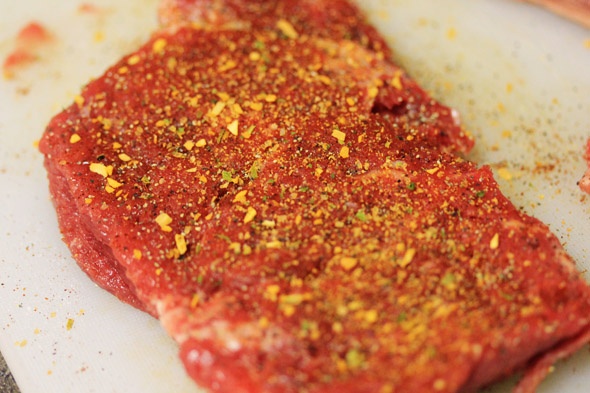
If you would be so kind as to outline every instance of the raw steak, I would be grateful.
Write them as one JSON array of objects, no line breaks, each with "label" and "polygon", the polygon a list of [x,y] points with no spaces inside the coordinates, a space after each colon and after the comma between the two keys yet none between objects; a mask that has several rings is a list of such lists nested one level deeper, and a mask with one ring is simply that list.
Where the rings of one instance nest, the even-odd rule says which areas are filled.
[{"label": "raw steak", "polygon": [[[40,143],[64,239],[81,267],[99,284],[122,299],[156,316],[179,344],[181,357],[189,374],[201,385],[219,392],[316,392],[471,391],[520,369],[530,369],[521,384],[522,391],[532,391],[556,359],[570,354],[590,339],[590,289],[556,239],[542,223],[519,212],[499,191],[488,167],[480,168],[458,156],[473,146],[450,109],[432,99],[391,62],[379,36],[356,15],[354,34],[346,35],[350,12],[334,13],[327,28],[314,13],[330,6],[312,8],[306,1],[285,16],[272,10],[293,6],[287,1],[234,4],[232,20],[216,23],[215,13],[197,11],[184,20],[172,11],[178,6],[223,5],[227,2],[178,2],[168,5],[162,15],[166,28],[86,86],[75,102],[51,121]],[[352,4],[337,2],[343,10],[354,10]]]}]

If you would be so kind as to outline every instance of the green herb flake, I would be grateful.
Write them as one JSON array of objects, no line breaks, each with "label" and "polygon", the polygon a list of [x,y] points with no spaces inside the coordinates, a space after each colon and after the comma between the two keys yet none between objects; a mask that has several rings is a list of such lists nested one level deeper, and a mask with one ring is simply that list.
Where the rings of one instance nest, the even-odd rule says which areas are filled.
[{"label": "green herb flake", "polygon": [[222,176],[223,180],[228,181],[226,182],[231,182],[233,180],[232,173],[229,171],[222,171]]},{"label": "green herb flake", "polygon": [[249,177],[253,180],[257,179],[259,175],[259,171],[260,167],[259,163],[255,161],[252,165],[249,170]]},{"label": "green herb flake", "polygon": [[310,321],[308,320],[302,320],[300,324],[301,328],[303,331],[307,331],[311,329],[312,325]]},{"label": "green herb flake", "polygon": [[505,300],[512,301],[514,300],[514,296],[510,294],[503,292],[500,293],[500,294]]},{"label": "green herb flake", "polygon": [[361,221],[362,222],[366,222],[368,219],[364,211],[360,210],[356,213],[355,217]]},{"label": "green herb flake", "polygon": [[453,284],[456,282],[456,278],[454,274],[452,273],[446,273],[442,278],[440,282],[442,286],[448,286]]},{"label": "green herb flake", "polygon": [[365,357],[363,353],[356,349],[352,349],[346,352],[345,358],[347,366],[351,369],[357,369],[361,367],[362,367],[365,362]]}]

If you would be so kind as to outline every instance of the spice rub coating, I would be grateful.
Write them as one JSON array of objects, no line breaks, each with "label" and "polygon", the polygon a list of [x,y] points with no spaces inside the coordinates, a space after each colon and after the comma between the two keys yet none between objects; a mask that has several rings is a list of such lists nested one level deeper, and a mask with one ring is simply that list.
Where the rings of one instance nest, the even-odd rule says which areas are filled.
[{"label": "spice rub coating", "polygon": [[65,240],[83,269],[105,289],[159,318],[180,346],[187,372],[200,384],[219,392],[470,391],[526,366],[538,354],[568,345],[567,354],[586,342],[590,324],[590,290],[555,237],[542,223],[519,212],[500,192],[488,168],[479,168],[457,155],[473,146],[448,108],[435,101],[380,52],[355,40],[333,40],[302,32],[292,35],[287,20],[281,27],[208,32],[188,26],[160,33],[85,87],[80,96],[50,123],[40,143]]},{"label": "spice rub coating", "polygon": [[344,0],[282,0],[278,1],[260,0],[247,1],[239,0],[162,0],[160,4],[158,16],[162,27],[172,30],[184,25],[211,30],[274,30],[278,29],[291,38],[295,38],[301,33],[334,40],[352,40],[390,58],[390,50],[383,38],[372,25],[368,24],[363,14],[354,3]]}]

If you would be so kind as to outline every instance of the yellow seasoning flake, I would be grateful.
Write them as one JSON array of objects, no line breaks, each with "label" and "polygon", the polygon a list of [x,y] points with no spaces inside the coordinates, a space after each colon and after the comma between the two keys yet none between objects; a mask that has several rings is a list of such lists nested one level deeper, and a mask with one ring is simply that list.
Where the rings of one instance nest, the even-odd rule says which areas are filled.
[{"label": "yellow seasoning flake", "polygon": [[283,314],[288,317],[293,315],[294,313],[295,315],[296,310],[295,306],[288,304],[286,304],[281,307],[282,309]]},{"label": "yellow seasoning flake", "polygon": [[369,98],[373,98],[377,97],[379,91],[377,87],[373,86],[368,89],[368,94]]},{"label": "yellow seasoning flake", "polygon": [[452,27],[447,30],[447,34],[446,34],[448,39],[453,40],[456,38],[457,34],[457,32],[455,28]]},{"label": "yellow seasoning flake", "polygon": [[248,244],[244,244],[242,247],[242,254],[245,255],[250,255],[252,253],[252,249]]},{"label": "yellow seasoning flake", "polygon": [[122,153],[118,155],[119,159],[122,161],[126,162],[131,161],[131,157],[124,153]]},{"label": "yellow seasoning flake", "polygon": [[259,52],[255,51],[251,52],[250,51],[249,58],[252,61],[256,61],[260,60],[261,56],[261,54]]},{"label": "yellow seasoning flake", "polygon": [[403,268],[404,268],[409,265],[412,261],[415,255],[416,251],[414,248],[410,248],[405,251],[403,258],[399,261],[398,260],[398,265]]},{"label": "yellow seasoning flake", "polygon": [[195,145],[195,144],[192,140],[188,140],[183,144],[184,148],[188,151],[191,151]]},{"label": "yellow seasoning flake", "polygon": [[257,211],[253,208],[249,206],[247,209],[246,215],[245,216],[243,220],[244,223],[248,223],[252,221],[255,217],[257,213]]},{"label": "yellow seasoning flake", "polygon": [[104,32],[100,31],[96,31],[93,36],[93,38],[94,42],[98,43],[103,41],[104,39]]},{"label": "yellow seasoning flake", "polygon": [[139,250],[138,249],[134,249],[133,252],[133,258],[137,260],[140,260],[142,257],[142,252]]},{"label": "yellow seasoning flake", "polygon": [[237,119],[233,121],[227,126],[227,128],[230,132],[232,135],[237,136],[238,134],[238,128],[239,124]]},{"label": "yellow seasoning flake", "polygon": [[69,318],[67,321],[66,326],[66,330],[71,330],[74,324],[74,319]]},{"label": "yellow seasoning flake", "polygon": [[503,167],[498,169],[498,173],[501,178],[505,180],[512,180],[513,177],[511,172],[505,167]]},{"label": "yellow seasoning flake", "polygon": [[378,317],[378,313],[377,310],[371,309],[369,310],[368,310],[364,313],[364,317],[365,321],[369,323],[373,323],[377,321]]},{"label": "yellow seasoning flake", "polygon": [[342,147],[339,154],[341,158],[348,158],[349,156],[350,151],[348,147],[346,146],[342,146]]},{"label": "yellow seasoning flake", "polygon": [[114,189],[121,187],[123,184],[109,177],[107,180],[108,185]]},{"label": "yellow seasoning flake", "polygon": [[436,379],[433,384],[433,387],[435,391],[442,391],[446,389],[447,385],[446,381],[442,379],[438,378],[440,379]]},{"label": "yellow seasoning flake", "polygon": [[15,342],[15,346],[16,345],[20,347],[25,347],[27,344],[28,343],[26,339],[23,339],[25,340]]},{"label": "yellow seasoning flake", "polygon": [[233,103],[231,107],[232,113],[234,113],[236,115],[240,115],[244,113],[243,109],[241,107],[238,103]]},{"label": "yellow seasoning flake", "polygon": [[252,103],[248,106],[252,109],[256,111],[261,111],[263,108],[263,104],[259,102],[255,103]]},{"label": "yellow seasoning flake", "polygon": [[299,305],[305,301],[311,299],[311,294],[309,293],[293,293],[289,294],[281,295],[279,299],[279,302],[283,304],[291,305],[295,306]]},{"label": "yellow seasoning flake", "polygon": [[78,134],[75,133],[71,135],[69,142],[73,144],[78,142],[82,139],[81,138]]},{"label": "yellow seasoning flake", "polygon": [[247,131],[243,131],[241,135],[246,139],[248,139],[250,138],[255,127],[254,125],[250,125],[246,130]]},{"label": "yellow seasoning flake", "polygon": [[184,255],[187,251],[187,245],[186,240],[183,234],[175,234],[175,239],[176,247],[180,255]]},{"label": "yellow seasoning flake", "polygon": [[328,86],[331,85],[332,81],[331,80],[328,76],[324,75],[319,75],[318,78],[322,83]]},{"label": "yellow seasoning flake", "polygon": [[171,217],[167,214],[163,212],[158,215],[155,220],[156,222],[164,232],[171,232],[172,230],[170,226],[168,225],[173,221]]},{"label": "yellow seasoning flake", "polygon": [[160,38],[155,41],[154,42],[152,46],[152,51],[155,53],[159,54],[163,53],[164,48],[166,47],[167,43],[166,39],[162,38]]},{"label": "yellow seasoning flake", "polygon": [[345,356],[346,364],[347,365],[349,369],[358,369],[364,364],[365,360],[364,354],[355,349],[352,349],[347,352]]},{"label": "yellow seasoning flake", "polygon": [[206,140],[202,138],[203,139],[199,139],[195,144],[196,147],[203,147],[207,145],[207,144]]},{"label": "yellow seasoning flake", "polygon": [[237,65],[237,63],[233,60],[230,59],[219,67],[217,70],[219,71],[217,72],[222,72],[235,68]]},{"label": "yellow seasoning flake", "polygon": [[105,131],[106,130],[110,130],[112,126],[112,120],[107,118],[103,118],[102,116],[99,116],[98,120],[102,125]]},{"label": "yellow seasoning flake", "polygon": [[274,241],[270,241],[264,244],[268,248],[280,248],[283,246],[283,242],[282,242],[279,240],[272,240]]},{"label": "yellow seasoning flake", "polygon": [[140,56],[136,54],[128,58],[127,63],[129,65],[134,65],[139,63],[140,61]]},{"label": "yellow seasoning flake", "polygon": [[217,92],[216,95],[224,102],[225,102],[229,101],[230,97],[230,95],[228,93],[224,92]]},{"label": "yellow seasoning flake", "polygon": [[276,284],[272,284],[267,286],[265,290],[264,297],[272,301],[277,301],[278,297],[279,296],[277,296],[280,291],[280,286]]},{"label": "yellow seasoning flake", "polygon": [[279,19],[281,20],[277,21],[276,26],[283,34],[289,38],[294,39],[298,38],[298,34],[297,32],[291,23],[284,19]]},{"label": "yellow seasoning flake", "polygon": [[248,192],[248,190],[243,190],[239,192],[238,192],[234,198],[233,201],[233,203],[239,202],[241,203],[245,203],[246,201],[246,196]]},{"label": "yellow seasoning flake", "polygon": [[302,222],[302,217],[301,215],[297,215],[295,218],[295,224],[298,225]]},{"label": "yellow seasoning flake", "polygon": [[81,108],[85,101],[84,97],[80,96],[81,95],[76,95],[74,98],[74,102],[76,103],[79,108]]},{"label": "yellow seasoning flake", "polygon": [[210,112],[210,116],[214,117],[218,116],[222,112],[226,105],[225,102],[221,101],[218,101]]},{"label": "yellow seasoning flake", "polygon": [[262,225],[263,227],[270,228],[274,228],[276,226],[276,222],[273,220],[263,220]]},{"label": "yellow seasoning flake", "polygon": [[261,317],[258,321],[258,326],[263,329],[268,327],[270,324],[270,323],[267,317]]},{"label": "yellow seasoning flake", "polygon": [[106,177],[109,175],[107,167],[104,164],[100,163],[91,163],[89,166],[90,171],[94,173],[96,173],[104,177]]},{"label": "yellow seasoning flake", "polygon": [[177,66],[178,62],[178,61],[176,58],[172,57],[173,58],[168,58],[167,63],[166,65],[169,71],[174,72]]},{"label": "yellow seasoning flake", "polygon": [[337,129],[334,129],[332,132],[331,136],[335,138],[340,142],[344,142],[346,135],[345,133]]},{"label": "yellow seasoning flake", "polygon": [[159,119],[155,124],[156,127],[164,127],[170,124],[168,119]]},{"label": "yellow seasoning flake", "polygon": [[356,258],[348,257],[343,257],[340,261],[340,265],[346,270],[350,270],[354,268],[357,264],[357,260]]},{"label": "yellow seasoning flake", "polygon": [[192,298],[190,304],[191,307],[194,308],[198,305],[200,298],[198,294],[196,293],[195,293]]},{"label": "yellow seasoning flake", "polygon": [[391,81],[391,85],[397,90],[402,90],[403,87],[401,79],[401,70],[400,72],[399,70],[395,72],[393,77]]},{"label": "yellow seasoning flake", "polygon": [[499,235],[497,232],[492,238],[490,241],[490,248],[493,250],[497,249],[499,246]]},{"label": "yellow seasoning flake", "polygon": [[267,94],[264,99],[266,100],[264,101],[271,103],[276,101],[277,100],[277,96],[274,94]]}]

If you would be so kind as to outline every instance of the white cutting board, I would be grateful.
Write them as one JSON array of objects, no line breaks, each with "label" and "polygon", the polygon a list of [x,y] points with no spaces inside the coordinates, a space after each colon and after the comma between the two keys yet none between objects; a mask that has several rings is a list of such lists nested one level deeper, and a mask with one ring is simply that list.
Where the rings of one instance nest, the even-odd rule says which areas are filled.
[{"label": "white cutting board", "polygon": [[[177,349],[154,319],[123,304],[95,286],[80,272],[61,241],[54,212],[49,200],[41,156],[34,146],[51,116],[70,103],[82,85],[124,54],[136,48],[156,25],[157,0],[97,1],[61,0],[57,2],[0,0],[0,61],[14,49],[16,32],[33,19],[42,23],[54,35],[54,42],[42,48],[37,62],[17,72],[14,80],[0,80],[0,347],[23,393],[116,392],[195,392],[199,390],[186,376],[176,356]],[[398,61],[438,98],[460,110],[466,127],[475,135],[478,144],[470,158],[494,166],[502,188],[515,204],[549,224],[578,262],[580,270],[590,270],[590,197],[584,197],[575,184],[584,171],[583,146],[590,135],[590,31],[534,7],[507,0],[374,0],[361,2],[373,21],[390,40]],[[590,386],[590,352],[586,348],[567,361],[558,364],[554,373],[541,385],[540,392],[581,392]],[[512,380],[485,390],[491,392],[509,391]],[[98,12],[80,12],[79,4],[94,4]]]}]

